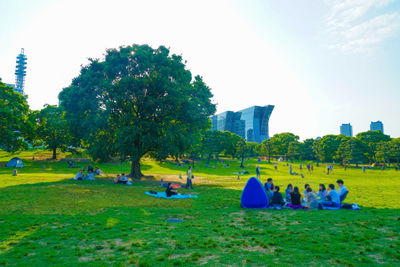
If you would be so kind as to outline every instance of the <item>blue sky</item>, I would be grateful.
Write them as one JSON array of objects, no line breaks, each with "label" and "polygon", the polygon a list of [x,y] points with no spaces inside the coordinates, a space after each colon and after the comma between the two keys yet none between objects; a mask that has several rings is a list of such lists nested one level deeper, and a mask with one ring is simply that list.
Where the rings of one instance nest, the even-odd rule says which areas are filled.
[{"label": "blue sky", "polygon": [[400,87],[400,52],[400,0],[353,0],[349,1],[329,0],[313,1],[309,0],[251,1],[237,0],[205,1],[175,0],[169,1],[155,0],[143,1],[41,0],[33,1],[11,0],[0,0],[0,76],[6,83],[14,83],[15,58],[21,47],[25,48],[28,59],[26,90],[31,108],[40,109],[45,103],[56,104],[58,94],[79,73],[80,65],[86,64],[88,57],[101,58],[106,48],[135,43],[147,43],[153,46],[164,45],[171,48],[174,53],[182,54],[193,74],[201,74],[212,89],[218,112],[241,109],[253,105],[263,105],[272,104],[276,106],[270,121],[271,134],[288,131],[298,134],[301,139],[339,133],[339,124],[351,122],[354,134],[368,129],[370,121],[381,120],[384,124],[386,133],[394,137],[400,137]]}]

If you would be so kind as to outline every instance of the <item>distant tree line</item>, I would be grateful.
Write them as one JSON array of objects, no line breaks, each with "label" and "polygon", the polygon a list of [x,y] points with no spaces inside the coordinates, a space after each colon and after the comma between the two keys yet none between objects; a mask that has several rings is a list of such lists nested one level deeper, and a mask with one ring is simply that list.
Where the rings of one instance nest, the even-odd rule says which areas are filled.
[{"label": "distant tree line", "polygon": [[242,137],[229,132],[211,131],[210,116],[215,113],[215,104],[211,102],[212,92],[200,76],[192,76],[181,56],[170,54],[170,50],[162,46],[154,49],[147,45],[134,45],[107,50],[104,59],[91,59],[88,65],[82,66],[80,74],[74,79],[69,87],[63,89],[59,96],[60,106],[45,105],[41,111],[30,110],[25,97],[17,93],[0,81],[0,148],[10,152],[26,149],[29,145],[38,146],[42,145],[53,152],[53,159],[57,159],[57,149],[64,151],[73,147],[85,148],[94,161],[105,162],[115,157],[132,162],[130,176],[136,178],[141,178],[140,161],[145,155],[161,161],[170,158],[177,160],[184,157],[194,160],[204,158],[209,162],[214,158],[218,160],[221,155],[241,160],[242,168],[245,158],[259,156],[276,159],[324,162],[339,162],[343,165],[380,162],[385,164],[398,163],[400,156],[400,138],[393,139],[377,131],[370,131],[358,134],[355,138],[341,135],[327,135],[318,140],[310,139],[299,141],[299,137],[292,133],[284,133],[276,134],[261,144],[245,141]]},{"label": "distant tree line", "polygon": [[275,157],[281,157],[287,160],[302,160],[322,162],[337,162],[343,165],[352,164],[364,164],[381,163],[389,165],[394,162],[398,163],[400,159],[400,138],[393,139],[379,131],[368,131],[357,134],[356,137],[349,137],[342,135],[327,135],[319,139],[307,139],[302,142],[299,141],[299,137],[291,133],[284,133],[276,134],[272,137],[261,144],[261,150],[263,155],[271,154]]}]

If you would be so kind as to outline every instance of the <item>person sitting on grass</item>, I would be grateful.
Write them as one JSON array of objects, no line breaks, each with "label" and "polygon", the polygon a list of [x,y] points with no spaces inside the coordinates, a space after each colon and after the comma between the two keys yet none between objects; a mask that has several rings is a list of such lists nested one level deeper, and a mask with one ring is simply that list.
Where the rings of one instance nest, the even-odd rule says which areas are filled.
[{"label": "person sitting on grass", "polygon": [[95,173],[95,175],[103,175],[104,173],[96,166],[94,171]]},{"label": "person sitting on grass", "polygon": [[94,171],[93,167],[89,164],[87,170],[88,168],[88,172],[92,171],[93,172]]},{"label": "person sitting on grass", "polygon": [[279,186],[275,186],[273,190],[273,192],[271,200],[271,206],[275,209],[281,209],[283,205],[284,207],[285,202],[284,202],[282,194],[279,192],[280,188]]},{"label": "person sitting on grass", "polygon": [[178,193],[176,189],[175,191],[172,187],[170,182],[169,182],[166,189],[166,196],[169,197],[175,195],[179,194]]},{"label": "person sitting on grass", "polygon": [[309,184],[305,184],[304,188],[305,187],[303,194],[304,194],[304,198],[303,201],[306,202],[307,202],[307,189],[311,187],[310,186]]},{"label": "person sitting on grass", "polygon": [[302,206],[301,203],[301,194],[299,193],[299,189],[296,185],[291,193],[291,203],[287,204],[287,207],[294,209],[297,209],[304,208],[303,204]]},{"label": "person sitting on grass", "polygon": [[336,207],[340,208],[340,198],[339,194],[336,189],[335,191],[335,187],[333,184],[329,184],[328,191],[326,194],[327,201],[322,202],[319,204],[319,208],[322,209],[325,207]]},{"label": "person sitting on grass", "polygon": [[306,193],[307,206],[308,208],[313,209],[318,209],[318,205],[319,203],[317,197],[312,190],[311,187],[309,187],[306,189],[307,195]]},{"label": "person sitting on grass", "polygon": [[118,182],[120,179],[121,175],[120,174],[116,174],[118,175],[114,178],[114,183],[118,183]]},{"label": "person sitting on grass", "polygon": [[272,178],[268,178],[266,183],[264,184],[265,190],[266,188],[268,198],[271,199],[273,190],[274,187]]},{"label": "person sitting on grass", "polygon": [[321,199],[318,199],[322,202],[326,200],[326,188],[324,184],[320,184],[319,187],[319,191],[317,192],[317,196]]},{"label": "person sitting on grass", "polygon": [[95,180],[94,176],[94,172],[93,171],[89,171],[87,177],[88,180]]},{"label": "person sitting on grass", "polygon": [[293,190],[293,188],[292,184],[288,184],[287,189],[285,191],[285,199],[286,203],[291,203],[290,194]]},{"label": "person sitting on grass", "polygon": [[121,176],[119,173],[115,179],[114,178],[114,183],[121,184],[130,184],[130,183],[127,177],[123,172]]},{"label": "person sitting on grass", "polygon": [[122,173],[120,178],[118,182],[118,183],[123,184],[127,184],[128,183],[128,179],[126,175],[123,173]]},{"label": "person sitting on grass", "polygon": [[347,188],[343,185],[344,183],[342,179],[339,179],[336,181],[339,188],[338,192],[339,194],[340,200],[342,203],[346,197],[348,193],[348,192]]},{"label": "person sitting on grass", "polygon": [[77,180],[83,180],[83,171],[81,170],[79,170],[74,179]]}]

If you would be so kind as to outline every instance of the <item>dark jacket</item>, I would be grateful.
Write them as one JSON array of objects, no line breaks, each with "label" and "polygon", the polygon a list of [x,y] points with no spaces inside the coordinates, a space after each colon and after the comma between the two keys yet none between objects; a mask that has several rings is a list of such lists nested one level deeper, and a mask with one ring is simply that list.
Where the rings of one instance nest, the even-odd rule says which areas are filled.
[{"label": "dark jacket", "polygon": [[269,184],[268,183],[268,182],[264,184],[264,186],[267,192],[268,191],[272,191],[274,187],[273,183]]},{"label": "dark jacket", "polygon": [[301,194],[299,193],[291,192],[291,203],[294,205],[301,205]]},{"label": "dark jacket", "polygon": [[271,199],[271,205],[281,205],[281,206],[285,204],[282,194],[279,192],[274,192]]}]

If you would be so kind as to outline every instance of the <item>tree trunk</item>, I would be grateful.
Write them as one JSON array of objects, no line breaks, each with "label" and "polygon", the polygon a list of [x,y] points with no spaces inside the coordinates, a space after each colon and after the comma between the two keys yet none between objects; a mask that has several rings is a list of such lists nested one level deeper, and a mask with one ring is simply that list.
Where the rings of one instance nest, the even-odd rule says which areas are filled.
[{"label": "tree trunk", "polygon": [[133,160],[131,166],[131,171],[129,176],[134,179],[141,179],[142,176],[143,178],[143,173],[142,175],[141,170],[140,159],[138,160]]},{"label": "tree trunk", "polygon": [[244,168],[244,154],[242,154],[241,159],[241,164],[240,166],[243,170]]},{"label": "tree trunk", "polygon": [[53,151],[52,159],[55,160],[56,160],[56,154],[57,156],[56,152],[56,149],[58,148],[54,147],[53,147],[52,151]]}]

